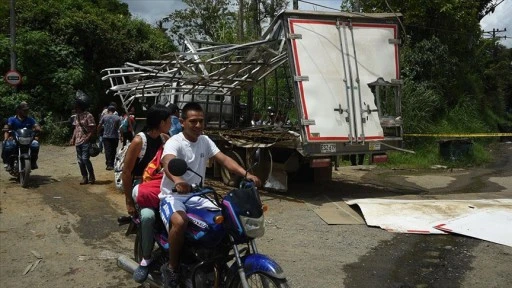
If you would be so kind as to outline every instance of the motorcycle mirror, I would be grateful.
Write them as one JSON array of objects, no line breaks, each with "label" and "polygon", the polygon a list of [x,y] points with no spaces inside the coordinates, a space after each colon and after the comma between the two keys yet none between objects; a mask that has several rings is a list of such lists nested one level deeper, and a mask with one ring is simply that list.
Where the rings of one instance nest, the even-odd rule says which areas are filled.
[{"label": "motorcycle mirror", "polygon": [[252,156],[253,164],[252,166],[247,169],[246,168],[246,172],[244,178],[247,178],[247,173],[253,169],[261,160],[261,148],[257,148],[254,152]]},{"label": "motorcycle mirror", "polygon": [[184,175],[187,171],[188,170],[188,166],[185,160],[177,158],[173,158],[169,163],[168,165],[168,169],[171,174],[175,176],[180,176]]},{"label": "motorcycle mirror", "polygon": [[261,160],[261,148],[257,148],[255,152],[254,151],[253,159],[253,163],[259,163]]}]

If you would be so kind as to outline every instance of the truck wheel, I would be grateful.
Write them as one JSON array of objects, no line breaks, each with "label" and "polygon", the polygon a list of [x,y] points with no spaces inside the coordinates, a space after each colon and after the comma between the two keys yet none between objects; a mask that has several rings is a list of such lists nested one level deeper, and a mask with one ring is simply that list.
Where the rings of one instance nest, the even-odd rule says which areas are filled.
[{"label": "truck wheel", "polygon": [[[229,186],[236,187],[238,186],[242,178],[242,177],[232,173],[226,168],[225,167],[221,167],[221,174],[222,180],[224,184]],[[246,168],[243,160],[241,156],[236,152],[232,150],[229,150],[224,152],[224,154],[236,161],[241,167]]]}]

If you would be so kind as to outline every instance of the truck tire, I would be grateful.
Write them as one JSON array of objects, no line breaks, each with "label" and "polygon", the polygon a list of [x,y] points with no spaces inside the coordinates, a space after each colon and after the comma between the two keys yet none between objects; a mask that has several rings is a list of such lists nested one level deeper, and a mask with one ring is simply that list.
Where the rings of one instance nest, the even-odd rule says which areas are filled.
[{"label": "truck tire", "polygon": [[[236,187],[238,186],[242,178],[241,176],[231,173],[227,168],[223,167],[221,167],[221,174],[222,180],[224,184],[229,186]],[[231,158],[241,166],[241,167],[246,168],[243,160],[241,156],[236,152],[232,150],[229,150],[224,152],[224,154]]]}]

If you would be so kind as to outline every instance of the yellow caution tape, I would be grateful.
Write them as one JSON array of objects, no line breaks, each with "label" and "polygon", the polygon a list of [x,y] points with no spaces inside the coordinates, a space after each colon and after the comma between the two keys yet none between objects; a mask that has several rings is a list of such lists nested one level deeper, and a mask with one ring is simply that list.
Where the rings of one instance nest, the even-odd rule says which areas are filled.
[{"label": "yellow caution tape", "polygon": [[512,136],[512,133],[470,133],[466,134],[404,134],[404,136],[417,137],[452,137],[456,138],[461,137],[465,137],[469,138],[474,137],[497,137],[508,136]]}]

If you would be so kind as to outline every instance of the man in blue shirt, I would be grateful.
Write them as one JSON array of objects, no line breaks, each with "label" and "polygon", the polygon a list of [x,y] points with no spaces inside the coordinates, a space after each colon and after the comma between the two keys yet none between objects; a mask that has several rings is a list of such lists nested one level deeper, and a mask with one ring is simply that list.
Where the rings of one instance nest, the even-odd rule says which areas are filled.
[{"label": "man in blue shirt", "polygon": [[121,122],[121,118],[117,115],[116,111],[116,107],[111,105],[106,109],[108,110],[107,114],[102,117],[98,125],[97,129],[98,133],[103,128],[103,143],[105,150],[106,170],[113,170],[117,148],[119,143],[119,129]]},{"label": "man in blue shirt", "polygon": [[182,130],[182,126],[179,119],[179,114],[180,110],[177,105],[173,104],[170,104],[169,108],[171,109],[171,129],[169,130],[169,134],[172,136],[177,134],[181,132]]},{"label": "man in blue shirt", "polygon": [[[34,118],[28,117],[29,111],[29,107],[27,103],[23,101],[17,106],[16,111],[16,115],[9,118],[7,124],[3,127],[4,134],[4,138],[2,150],[2,159],[6,170],[12,169],[9,160],[10,156],[14,153],[17,147],[12,134],[10,131],[15,131],[19,129],[26,128],[31,129],[37,133],[41,131],[40,126],[36,122]],[[38,137],[36,136],[30,146],[31,152],[31,170],[38,169],[37,162],[39,150],[39,146]]]}]

